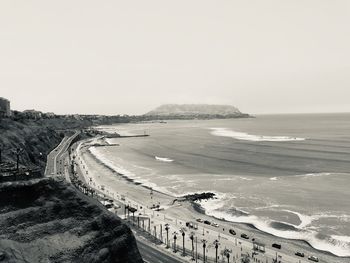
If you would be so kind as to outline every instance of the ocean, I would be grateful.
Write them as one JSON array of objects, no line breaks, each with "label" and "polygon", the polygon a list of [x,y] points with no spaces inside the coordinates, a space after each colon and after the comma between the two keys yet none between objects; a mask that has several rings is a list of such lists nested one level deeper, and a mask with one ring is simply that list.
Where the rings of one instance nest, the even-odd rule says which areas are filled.
[{"label": "ocean", "polygon": [[339,256],[350,256],[350,114],[300,114],[298,115],[267,115],[243,119],[172,121],[165,123],[146,123],[105,126],[98,128],[110,132],[117,132],[123,135],[148,134],[148,137],[113,139],[107,139],[111,143],[116,143],[120,146],[100,147],[91,147],[90,152],[107,165],[140,183],[162,192],[176,196],[197,192],[215,192],[218,198],[201,203],[207,214],[230,221],[248,223],[265,232],[285,238],[304,240],[315,248],[333,253]]}]

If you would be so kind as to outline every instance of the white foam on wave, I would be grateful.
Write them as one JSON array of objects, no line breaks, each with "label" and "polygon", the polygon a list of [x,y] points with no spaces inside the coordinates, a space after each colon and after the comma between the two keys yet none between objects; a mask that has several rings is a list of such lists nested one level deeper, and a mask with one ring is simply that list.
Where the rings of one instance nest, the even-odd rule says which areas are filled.
[{"label": "white foam on wave", "polygon": [[211,134],[215,136],[230,137],[238,140],[253,141],[257,142],[262,141],[280,142],[293,141],[301,141],[305,140],[305,138],[301,138],[284,136],[275,136],[255,135],[249,134],[244,132],[240,132],[228,129],[229,128],[209,128],[212,130]]},{"label": "white foam on wave", "polygon": [[[342,257],[350,256],[350,244],[347,236],[333,236],[326,239],[321,239],[317,238],[317,231],[304,227],[309,225],[315,218],[322,216],[323,215],[312,216],[308,216],[292,211],[291,212],[297,214],[301,220],[301,224],[295,228],[299,229],[297,231],[276,229],[271,226],[272,220],[265,218],[258,217],[254,215],[235,215],[225,212],[228,210],[224,208],[225,200],[218,200],[214,199],[206,202],[200,202],[201,206],[205,209],[206,214],[218,218],[224,218],[229,221],[239,223],[246,223],[254,225],[258,229],[264,232],[277,236],[288,239],[302,240],[307,241],[310,245],[316,249],[329,252]],[[294,227],[294,225],[288,224]]]},{"label": "white foam on wave", "polygon": [[321,173],[313,173],[303,174],[293,176],[295,177],[301,177],[306,178],[321,177],[335,175],[337,175],[337,173],[319,172]]},{"label": "white foam on wave", "polygon": [[285,209],[281,211],[284,211],[297,215],[301,223],[298,226],[298,228],[304,228],[310,225],[316,218],[315,216],[311,216],[303,214],[300,213],[295,211]]},{"label": "white foam on wave", "polygon": [[239,177],[241,180],[252,181],[253,179],[252,178],[242,177],[243,176]]},{"label": "white foam on wave", "polygon": [[155,156],[155,159],[159,161],[166,162],[172,162],[175,160],[169,159],[171,158],[161,157]]},{"label": "white foam on wave", "polygon": [[272,177],[268,179],[272,181],[277,181],[278,180],[277,177]]}]

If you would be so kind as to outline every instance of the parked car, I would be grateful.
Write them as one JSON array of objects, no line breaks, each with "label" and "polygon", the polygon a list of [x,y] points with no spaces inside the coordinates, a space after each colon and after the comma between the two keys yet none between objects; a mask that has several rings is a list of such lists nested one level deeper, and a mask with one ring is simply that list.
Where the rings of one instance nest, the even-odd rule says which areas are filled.
[{"label": "parked car", "polygon": [[249,239],[249,236],[247,234],[243,233],[242,232],[241,237],[245,239]]},{"label": "parked car", "polygon": [[310,261],[319,262],[319,259],[315,256],[309,256],[308,258]]},{"label": "parked car", "polygon": [[211,223],[211,226],[218,227],[220,226],[216,223]]},{"label": "parked car", "polygon": [[204,224],[211,225],[211,222],[207,220],[206,221],[205,219]]},{"label": "parked car", "polygon": [[233,235],[236,235],[236,233],[233,229],[229,229],[229,233]]},{"label": "parked car", "polygon": [[281,249],[281,244],[274,243],[273,242],[272,247],[279,249]]},{"label": "parked car", "polygon": [[295,255],[300,257],[304,257],[305,256],[304,253],[300,252],[296,252]]},{"label": "parked car", "polygon": [[108,209],[112,208],[113,206],[113,204],[105,204],[104,206]]},{"label": "parked car", "polygon": [[196,220],[196,221],[202,223],[203,221],[203,220],[199,218],[197,219]]}]

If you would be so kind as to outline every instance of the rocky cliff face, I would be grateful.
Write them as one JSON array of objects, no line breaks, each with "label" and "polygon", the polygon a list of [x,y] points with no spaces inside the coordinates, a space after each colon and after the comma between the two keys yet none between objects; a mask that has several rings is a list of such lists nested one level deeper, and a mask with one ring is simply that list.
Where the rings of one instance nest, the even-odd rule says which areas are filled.
[{"label": "rocky cliff face", "polygon": [[222,117],[229,116],[235,116],[239,117],[244,115],[236,107],[228,105],[218,105],[196,104],[181,104],[183,105],[175,104],[166,104],[160,106],[144,115],[149,116],[201,116],[199,115],[206,116],[224,116]]},{"label": "rocky cliff face", "polygon": [[32,166],[39,167],[43,171],[45,167],[47,154],[60,143],[64,135],[60,130],[89,126],[89,123],[87,123],[76,121],[69,121],[62,119],[25,120],[20,121],[16,121],[9,119],[0,119],[0,146],[2,153],[2,157],[3,161],[9,161],[16,162],[16,156],[14,152],[19,148],[23,150],[20,156],[20,165],[25,166]]},{"label": "rocky cliff face", "polygon": [[129,228],[117,217],[108,211],[95,200],[87,197],[68,184],[48,178],[28,181],[22,181],[0,184],[0,253],[5,262],[87,262],[106,262],[125,263],[132,262],[139,263],[143,262],[139,253],[134,236]]}]

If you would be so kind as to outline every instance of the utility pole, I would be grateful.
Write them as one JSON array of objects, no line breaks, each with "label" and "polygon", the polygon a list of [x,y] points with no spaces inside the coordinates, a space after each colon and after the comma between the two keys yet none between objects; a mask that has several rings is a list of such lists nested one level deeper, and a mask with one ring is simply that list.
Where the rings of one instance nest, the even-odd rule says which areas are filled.
[{"label": "utility pole", "polygon": [[15,153],[16,155],[16,160],[17,158],[16,164],[16,168],[18,174],[19,171],[19,157],[23,150],[21,148],[17,148]]}]

